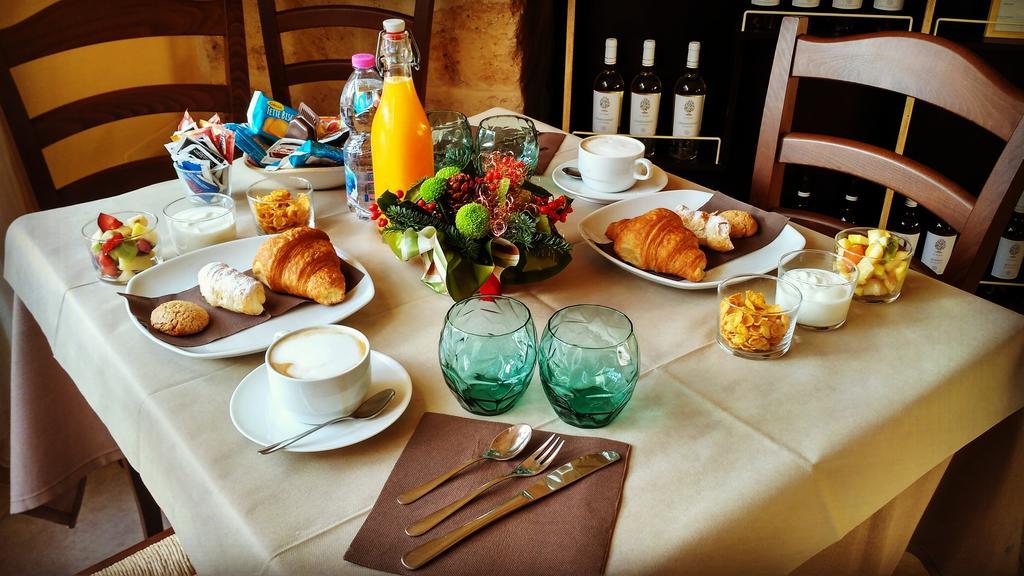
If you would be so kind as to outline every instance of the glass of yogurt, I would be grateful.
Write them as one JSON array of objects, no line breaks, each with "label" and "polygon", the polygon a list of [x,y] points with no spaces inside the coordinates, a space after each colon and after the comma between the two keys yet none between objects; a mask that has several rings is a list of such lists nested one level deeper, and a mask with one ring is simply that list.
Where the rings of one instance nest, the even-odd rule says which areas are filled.
[{"label": "glass of yogurt", "polygon": [[236,239],[237,235],[233,199],[226,194],[212,193],[197,193],[180,198],[164,206],[163,213],[167,219],[172,241],[179,255],[201,248]]},{"label": "glass of yogurt", "polygon": [[[850,260],[830,251],[811,249],[806,249],[786,253],[780,259],[778,270],[778,277],[789,281],[799,289],[802,295],[802,302],[797,317],[797,324],[803,327],[823,331],[837,329],[845,323],[858,279],[856,267]],[[780,292],[777,296],[777,300],[783,303],[787,296]],[[853,273],[844,275],[839,272],[853,269]]]}]

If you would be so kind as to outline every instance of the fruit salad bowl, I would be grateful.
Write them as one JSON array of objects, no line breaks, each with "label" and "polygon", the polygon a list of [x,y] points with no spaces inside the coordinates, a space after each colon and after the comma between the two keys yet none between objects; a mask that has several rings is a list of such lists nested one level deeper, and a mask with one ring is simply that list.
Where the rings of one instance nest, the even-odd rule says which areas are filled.
[{"label": "fruit salad bowl", "polygon": [[158,242],[156,229],[158,220],[155,214],[143,211],[122,211],[108,214],[102,213],[95,219],[84,224],[81,230],[89,251],[89,255],[94,267],[100,275],[101,280],[112,283],[125,284],[136,274],[159,263],[160,259],[156,249]]},{"label": "fruit salad bowl", "polygon": [[846,229],[836,235],[835,252],[850,261],[840,265],[839,273],[848,278],[854,277],[849,263],[857,268],[859,274],[854,292],[854,300],[875,303],[888,303],[898,299],[907,274],[912,256],[910,239],[883,229],[860,227]]}]

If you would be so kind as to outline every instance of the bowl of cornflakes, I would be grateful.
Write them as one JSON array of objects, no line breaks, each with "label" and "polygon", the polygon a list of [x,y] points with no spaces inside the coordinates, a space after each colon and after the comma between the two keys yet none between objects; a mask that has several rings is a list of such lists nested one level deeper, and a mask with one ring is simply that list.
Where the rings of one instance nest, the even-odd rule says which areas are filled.
[{"label": "bowl of cornflakes", "polygon": [[313,190],[312,184],[307,179],[291,176],[276,175],[256,182],[247,189],[247,199],[255,221],[257,230],[261,234],[276,234],[295,227],[304,226],[314,227]]},{"label": "bowl of cornflakes", "polygon": [[796,324],[796,319],[802,300],[802,295],[798,287],[788,280],[766,275],[742,275],[725,279],[718,287],[719,305],[717,342],[726,351],[736,356],[751,359],[770,359],[780,357],[788,352]]}]

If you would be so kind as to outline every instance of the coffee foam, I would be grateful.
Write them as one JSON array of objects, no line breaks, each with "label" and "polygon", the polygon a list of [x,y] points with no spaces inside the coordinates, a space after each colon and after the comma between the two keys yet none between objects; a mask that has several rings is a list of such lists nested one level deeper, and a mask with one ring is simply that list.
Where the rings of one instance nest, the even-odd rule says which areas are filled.
[{"label": "coffee foam", "polygon": [[328,378],[342,374],[357,365],[366,353],[366,347],[363,341],[351,334],[328,328],[314,328],[286,336],[273,345],[269,358],[271,367],[280,374],[297,379],[315,379]]},{"label": "coffee foam", "polygon": [[641,143],[635,140],[623,137],[603,136],[587,138],[581,143],[581,147],[585,150],[591,153],[599,156],[620,157],[627,157],[642,152],[643,148]]}]

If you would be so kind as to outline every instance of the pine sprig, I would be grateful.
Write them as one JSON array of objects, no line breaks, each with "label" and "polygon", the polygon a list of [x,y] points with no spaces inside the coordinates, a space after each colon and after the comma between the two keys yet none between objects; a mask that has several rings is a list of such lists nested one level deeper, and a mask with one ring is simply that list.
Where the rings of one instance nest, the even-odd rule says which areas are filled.
[{"label": "pine sprig", "polygon": [[541,252],[568,253],[572,251],[572,245],[563,238],[552,234],[535,233],[532,240],[532,246],[533,250]]},{"label": "pine sprig", "polygon": [[482,249],[480,242],[469,238],[460,233],[454,225],[449,224],[437,216],[426,213],[421,210],[401,205],[393,205],[384,210],[388,220],[388,225],[384,230],[402,232],[410,228],[418,231],[428,226],[432,226],[444,235],[444,241],[447,247],[456,251],[465,257],[475,261],[479,257]]},{"label": "pine sprig", "polygon": [[525,250],[529,250],[533,247],[534,236],[536,232],[536,221],[533,216],[526,212],[518,212],[509,217],[507,224],[507,229],[503,237],[509,241]]}]

